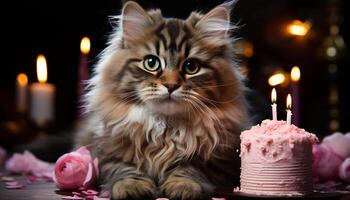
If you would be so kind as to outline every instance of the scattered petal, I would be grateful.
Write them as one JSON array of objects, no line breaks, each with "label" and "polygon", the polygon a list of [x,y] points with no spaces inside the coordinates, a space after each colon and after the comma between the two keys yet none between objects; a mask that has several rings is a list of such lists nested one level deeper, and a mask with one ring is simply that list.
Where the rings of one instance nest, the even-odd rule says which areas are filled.
[{"label": "scattered petal", "polygon": [[344,181],[348,183],[350,183],[350,157],[346,159],[345,159],[341,165],[340,164],[339,173],[339,177]]},{"label": "scattered petal", "polygon": [[76,195],[72,196],[66,196],[60,197],[64,200],[84,200],[84,198],[82,197],[80,197]]},{"label": "scattered petal", "polygon": [[81,196],[83,195],[79,192],[77,192],[73,191],[72,194],[74,195]]},{"label": "scattered petal", "polygon": [[9,182],[14,181],[16,180],[12,177],[8,176],[4,176],[0,179],[4,182]]},{"label": "scattered petal", "polygon": [[11,182],[6,182],[5,185],[8,186],[12,186],[21,185],[19,182],[15,181]]},{"label": "scattered petal", "polygon": [[6,187],[5,185],[6,189],[21,189],[25,186],[21,184],[17,184],[19,185],[6,185]]},{"label": "scattered petal", "polygon": [[[94,195],[93,200],[110,200],[110,198],[107,198],[95,196]],[[159,198],[158,200],[160,200]]]},{"label": "scattered petal", "polygon": [[93,196],[98,194],[98,192],[94,190],[90,189],[89,189],[85,191],[82,191],[83,194],[89,196]]},{"label": "scattered petal", "polygon": [[14,155],[6,161],[5,168],[9,171],[13,173],[29,174],[33,174],[35,176],[41,177],[50,174],[50,179],[53,169],[53,164],[48,163],[38,159],[32,153],[26,150],[23,154],[19,153],[12,154]]}]

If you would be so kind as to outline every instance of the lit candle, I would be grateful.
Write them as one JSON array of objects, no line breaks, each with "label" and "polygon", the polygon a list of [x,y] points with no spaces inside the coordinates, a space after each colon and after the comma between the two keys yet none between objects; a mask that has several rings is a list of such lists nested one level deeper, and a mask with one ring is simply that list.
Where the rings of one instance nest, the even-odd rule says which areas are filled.
[{"label": "lit candle", "polygon": [[28,79],[26,75],[27,74],[21,73],[17,75],[16,88],[17,88],[16,103],[16,107],[18,112],[22,114],[24,114],[27,110],[27,93]]},{"label": "lit candle", "polygon": [[287,26],[287,32],[292,35],[297,36],[305,36],[309,31],[311,27],[311,24],[308,22],[302,22],[298,20],[294,20],[289,24]]},{"label": "lit candle", "polygon": [[292,69],[290,74],[292,82],[291,88],[292,92],[293,108],[293,124],[297,125],[301,125],[299,124],[300,120],[300,113],[299,94],[299,82],[301,74],[298,66],[294,66]]},{"label": "lit candle", "polygon": [[80,49],[81,53],[79,66],[78,71],[78,94],[79,98],[83,93],[86,85],[86,79],[87,81],[89,77],[88,58],[88,53],[89,55],[91,45],[90,40],[88,37],[83,37],[80,44]]},{"label": "lit candle", "polygon": [[271,97],[272,105],[271,104],[272,110],[272,118],[273,120],[277,120],[277,103],[276,105],[277,96],[275,88],[274,87],[271,93]]},{"label": "lit candle", "polygon": [[287,120],[287,125],[291,125],[291,119],[292,113],[291,109],[292,103],[291,95],[289,93],[287,96],[287,118],[286,122]]},{"label": "lit candle", "polygon": [[52,84],[46,83],[47,79],[47,66],[45,57],[42,55],[38,55],[37,60],[37,75],[39,82],[31,84],[30,88],[31,96],[30,116],[33,121],[39,126],[45,125],[45,123],[53,121],[54,117],[54,106],[55,86]]}]

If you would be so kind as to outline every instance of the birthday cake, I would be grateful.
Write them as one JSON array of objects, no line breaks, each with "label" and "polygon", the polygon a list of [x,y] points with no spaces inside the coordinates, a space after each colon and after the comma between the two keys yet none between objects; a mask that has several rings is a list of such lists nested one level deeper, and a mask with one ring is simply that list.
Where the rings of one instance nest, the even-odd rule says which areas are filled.
[{"label": "birthday cake", "polygon": [[254,126],[249,130],[243,131],[240,136],[241,140],[241,179],[240,192],[247,194],[266,196],[302,196],[312,193],[312,145],[319,140],[315,135],[293,125],[288,125],[285,121],[269,120],[265,120],[259,125]]}]

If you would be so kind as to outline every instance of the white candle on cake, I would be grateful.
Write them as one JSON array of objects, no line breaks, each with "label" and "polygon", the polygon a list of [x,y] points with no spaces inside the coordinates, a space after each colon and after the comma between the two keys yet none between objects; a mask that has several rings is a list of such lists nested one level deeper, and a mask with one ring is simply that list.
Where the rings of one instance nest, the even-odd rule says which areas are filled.
[{"label": "white candle on cake", "polygon": [[272,110],[272,118],[273,120],[277,120],[277,103],[276,105],[277,96],[275,88],[274,87],[271,93],[271,97],[272,105],[271,104]]},{"label": "white candle on cake", "polygon": [[37,56],[37,75],[39,82],[31,84],[30,88],[31,96],[30,117],[37,125],[41,126],[48,122],[53,121],[54,117],[54,104],[55,90],[56,90],[54,85],[46,82],[47,80],[47,66],[45,57],[42,55]]},{"label": "white candle on cake", "polygon": [[291,110],[292,102],[291,96],[289,93],[287,96],[287,120],[286,120],[288,125],[291,125],[291,118],[292,114]]},{"label": "white candle on cake", "polygon": [[27,110],[27,99],[28,79],[26,75],[27,74],[21,73],[17,75],[16,84],[16,108],[18,112],[22,114],[26,112]]}]

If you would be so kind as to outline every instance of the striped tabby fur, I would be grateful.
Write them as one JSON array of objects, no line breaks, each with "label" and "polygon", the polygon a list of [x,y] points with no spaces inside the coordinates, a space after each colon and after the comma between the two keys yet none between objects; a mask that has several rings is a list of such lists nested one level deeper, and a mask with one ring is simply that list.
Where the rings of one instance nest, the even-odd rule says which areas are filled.
[{"label": "striped tabby fur", "polygon": [[[216,186],[231,185],[238,181],[238,134],[248,124],[242,79],[233,57],[232,40],[229,36],[230,25],[228,8],[220,5],[204,15],[194,12],[185,20],[162,17],[160,10],[146,11],[134,2],[126,2],[120,17],[119,27],[112,36],[96,67],[87,96],[87,124],[80,132],[77,139],[78,145],[88,145],[100,160],[102,186],[111,191],[112,199],[143,199],[147,197],[165,196],[180,199],[199,199],[211,194]],[[154,71],[144,68],[149,54],[159,59],[159,68]],[[192,69],[200,69],[194,74],[187,73]]]}]

